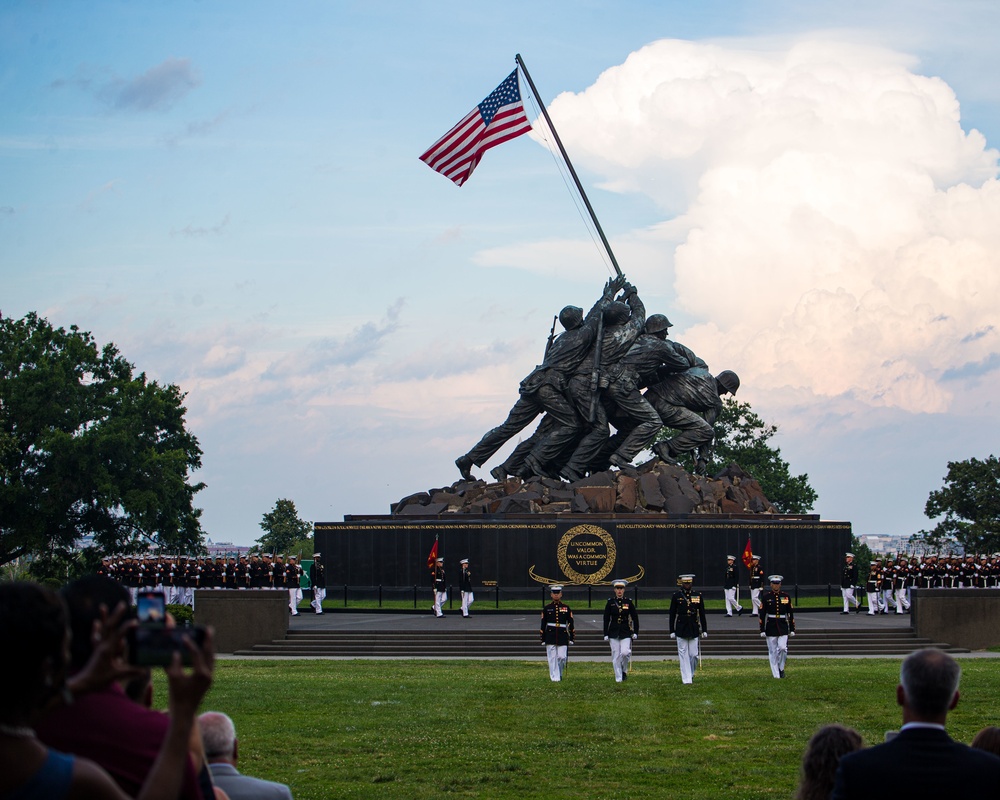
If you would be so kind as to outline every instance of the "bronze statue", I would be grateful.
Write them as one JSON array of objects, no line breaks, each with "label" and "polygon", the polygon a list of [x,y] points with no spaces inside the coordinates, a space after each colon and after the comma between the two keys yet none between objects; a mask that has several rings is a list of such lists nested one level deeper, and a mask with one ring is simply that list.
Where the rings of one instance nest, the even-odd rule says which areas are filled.
[{"label": "bronze statue", "polygon": [[455,460],[463,479],[470,480],[472,465],[481,466],[507,441],[522,430],[543,411],[556,422],[548,436],[539,439],[524,459],[522,469],[534,475],[544,462],[550,460],[578,435],[583,423],[563,392],[567,380],[591,350],[602,312],[625,282],[617,278],[607,282],[602,296],[584,319],[582,309],[574,306],[566,306],[558,316],[566,331],[553,340],[547,349],[542,364],[536,367],[520,384],[520,396],[503,423],[487,432],[469,452]]}]

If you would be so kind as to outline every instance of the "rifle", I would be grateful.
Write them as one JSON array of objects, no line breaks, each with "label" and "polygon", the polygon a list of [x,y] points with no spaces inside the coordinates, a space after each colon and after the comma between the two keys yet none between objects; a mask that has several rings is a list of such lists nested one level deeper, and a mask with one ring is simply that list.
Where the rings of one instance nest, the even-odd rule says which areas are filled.
[{"label": "rifle", "polygon": [[595,344],[595,351],[594,355],[590,381],[590,390],[591,396],[587,422],[593,424],[596,414],[596,407],[598,398],[600,369],[601,365],[601,357],[603,346],[603,310],[599,316]]},{"label": "rifle", "polygon": [[543,355],[543,365],[547,358],[555,337],[555,330],[558,319],[558,315],[554,315],[552,324]]}]

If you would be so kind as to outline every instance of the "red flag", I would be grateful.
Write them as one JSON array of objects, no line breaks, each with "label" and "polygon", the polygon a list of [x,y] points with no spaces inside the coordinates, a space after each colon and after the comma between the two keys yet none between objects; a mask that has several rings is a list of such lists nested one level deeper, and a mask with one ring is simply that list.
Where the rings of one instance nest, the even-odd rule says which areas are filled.
[{"label": "red flag", "polygon": [[487,150],[517,137],[531,130],[531,126],[525,114],[520,94],[516,68],[497,88],[455,126],[429,148],[419,159],[460,186],[468,179]]},{"label": "red flag", "polygon": [[750,537],[749,536],[742,555],[742,560],[744,564],[747,568],[750,568],[752,564],[752,560],[753,556]]},{"label": "red flag", "polygon": [[438,550],[438,537],[436,536],[434,542],[427,559],[427,565],[428,569],[433,569],[436,563],[437,556]]}]

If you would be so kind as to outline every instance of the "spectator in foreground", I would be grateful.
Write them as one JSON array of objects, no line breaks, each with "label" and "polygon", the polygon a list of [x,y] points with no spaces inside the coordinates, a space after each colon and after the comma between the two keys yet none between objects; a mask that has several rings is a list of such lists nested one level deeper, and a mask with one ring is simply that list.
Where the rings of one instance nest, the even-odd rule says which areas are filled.
[{"label": "spectator in foreground", "polygon": [[802,760],[800,784],[794,800],[829,800],[834,784],[834,777],[841,758],[845,755],[863,748],[862,737],[854,730],[835,723],[820,728],[810,739]]},{"label": "spectator in foreground", "polygon": [[892,796],[916,800],[923,798],[979,798],[996,797],[1000,779],[1000,758],[952,740],[945,731],[946,715],[958,704],[961,667],[954,658],[939,650],[925,649],[911,654],[903,662],[896,692],[897,703],[902,707],[903,724],[899,732],[883,744],[843,756],[837,771],[832,797],[836,800],[883,800],[886,792],[886,776],[891,776]]},{"label": "spectator in foreground", "polygon": [[[37,727],[39,739],[53,749],[87,758],[100,764],[129,795],[136,796],[153,766],[171,723],[167,714],[144,707],[127,696],[122,686],[116,680],[76,699],[75,703],[53,710]],[[93,575],[76,580],[64,587],[61,594],[69,610],[69,621],[72,634],[69,670],[73,675],[92,657],[94,645],[91,633],[103,609],[115,609],[121,604],[128,608],[128,590],[109,578]],[[203,780],[199,779],[202,758],[199,738],[195,724],[189,749],[191,756],[181,766],[183,785],[181,796],[184,800],[213,800],[213,794],[206,769]],[[133,678],[140,672],[134,669],[128,677]]]},{"label": "spectator in foreground", "polygon": [[125,606],[119,607],[92,630],[95,656],[80,673],[71,689],[65,680],[70,640],[66,607],[57,594],[32,583],[0,583],[0,640],[16,644],[0,661],[0,797],[57,800],[68,797],[85,797],[100,800],[127,800],[131,795],[143,800],[173,800],[178,797],[198,704],[211,683],[212,665],[210,638],[204,652],[192,652],[194,671],[186,674],[178,659],[167,669],[171,712],[168,729],[147,778],[137,792],[128,796],[105,770],[89,759],[72,756],[48,748],[39,740],[31,726],[50,705],[65,702],[72,694],[81,697],[93,687],[115,678],[119,672],[114,655],[123,645]]},{"label": "spectator in foreground", "polygon": [[1000,728],[996,727],[986,727],[978,732],[971,743],[971,747],[980,750],[1000,756]]},{"label": "spectator in foreground", "polygon": [[206,712],[197,719],[214,784],[226,793],[231,800],[292,800],[291,790],[286,785],[242,775],[236,769],[238,761],[238,742],[233,721],[225,714],[218,712]]}]

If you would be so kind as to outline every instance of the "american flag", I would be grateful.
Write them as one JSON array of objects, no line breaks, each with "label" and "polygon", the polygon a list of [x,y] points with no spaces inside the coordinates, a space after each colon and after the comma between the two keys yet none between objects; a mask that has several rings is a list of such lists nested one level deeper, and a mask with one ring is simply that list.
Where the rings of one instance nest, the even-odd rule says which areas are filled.
[{"label": "american flag", "polygon": [[531,126],[525,114],[519,90],[518,76],[516,68],[497,88],[455,126],[429,148],[420,158],[434,170],[441,173],[460,186],[468,179],[487,150],[517,137],[531,130]]}]

